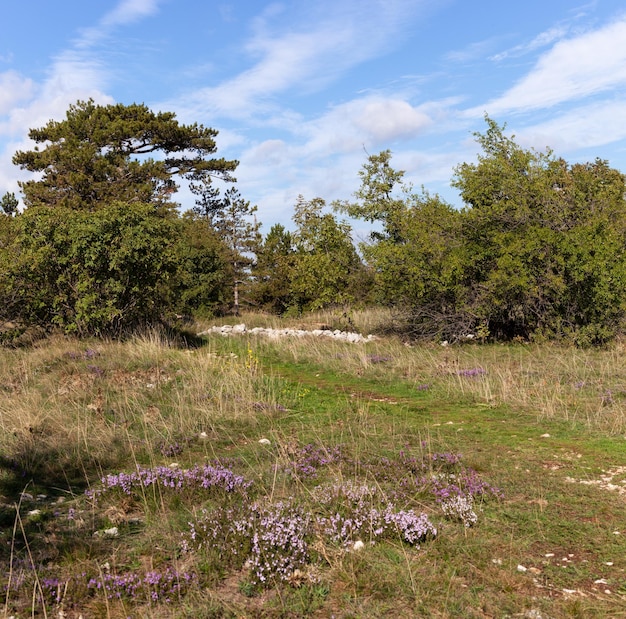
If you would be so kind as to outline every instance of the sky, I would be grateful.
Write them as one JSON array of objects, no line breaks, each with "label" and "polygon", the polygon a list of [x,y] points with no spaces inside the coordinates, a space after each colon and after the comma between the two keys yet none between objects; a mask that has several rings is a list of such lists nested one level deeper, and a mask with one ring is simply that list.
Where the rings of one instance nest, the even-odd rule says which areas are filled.
[{"label": "sky", "polygon": [[[607,159],[610,165],[626,173],[626,6],[623,0],[527,0],[518,3],[493,0],[297,0],[273,2],[255,0],[30,0],[3,3],[0,45],[0,195],[9,190],[19,195],[17,182],[31,177],[10,162],[15,151],[32,148],[27,131],[64,118],[69,105],[92,97],[97,103],[144,103],[155,111],[174,111],[182,124],[198,123],[217,129],[217,156],[238,160],[237,185],[243,197],[258,206],[257,216],[266,234],[275,222],[290,227],[296,197],[349,200],[360,184],[358,174],[368,155],[391,149],[393,168],[404,170],[406,181],[440,195],[455,207],[462,207],[458,192],[450,187],[455,165],[475,161],[479,149],[473,134],[486,130],[485,113],[525,148],[550,149],[571,163]],[[193,196],[183,186],[176,197],[183,209],[193,207]]]}]

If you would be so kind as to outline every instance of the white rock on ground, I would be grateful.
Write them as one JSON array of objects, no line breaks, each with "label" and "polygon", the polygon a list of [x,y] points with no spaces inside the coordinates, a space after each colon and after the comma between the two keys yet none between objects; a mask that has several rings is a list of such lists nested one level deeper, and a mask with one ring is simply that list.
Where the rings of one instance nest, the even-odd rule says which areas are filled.
[{"label": "white rock on ground", "polygon": [[247,329],[245,324],[214,326],[198,334],[200,336],[216,333],[224,336],[241,335],[245,334],[256,335],[260,335],[274,339],[278,339],[284,337],[320,337],[344,341],[351,343],[364,343],[372,341],[377,338],[372,335],[363,336],[359,333],[316,329],[312,330],[294,329],[287,328],[277,329],[258,327]]}]

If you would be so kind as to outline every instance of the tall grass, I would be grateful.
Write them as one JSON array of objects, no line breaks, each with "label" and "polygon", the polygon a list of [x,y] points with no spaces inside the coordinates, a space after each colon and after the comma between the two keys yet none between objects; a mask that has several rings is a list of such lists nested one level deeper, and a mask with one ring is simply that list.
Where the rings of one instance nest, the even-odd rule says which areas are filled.
[{"label": "tall grass", "polygon": [[[590,429],[612,434],[626,434],[626,366],[623,361],[626,345],[621,341],[606,349],[577,349],[560,345],[538,344],[468,344],[448,347],[435,344],[411,345],[394,338],[381,338],[375,342],[347,347],[341,343],[309,338],[305,340],[291,339],[281,341],[280,356],[293,362],[309,364],[365,378],[395,377],[399,380],[413,382],[416,388],[440,389],[451,395],[460,393],[490,406],[505,405],[536,415],[537,419],[551,419],[586,425]],[[260,350],[271,345],[258,340]]]}]

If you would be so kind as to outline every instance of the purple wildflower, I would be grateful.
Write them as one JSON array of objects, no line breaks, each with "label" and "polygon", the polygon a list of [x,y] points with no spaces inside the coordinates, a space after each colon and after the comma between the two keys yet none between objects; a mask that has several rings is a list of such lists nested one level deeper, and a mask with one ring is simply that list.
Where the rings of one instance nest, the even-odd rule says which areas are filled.
[{"label": "purple wildflower", "polygon": [[239,491],[244,492],[249,488],[252,482],[247,481],[242,477],[223,467],[206,465],[201,466],[197,465],[190,469],[174,469],[164,466],[145,468],[138,466],[136,472],[111,474],[101,478],[102,488],[92,491],[87,491],[88,497],[97,498],[110,490],[118,490],[127,495],[131,495],[137,490],[157,484],[163,488],[179,491],[199,489],[219,489],[229,492]]},{"label": "purple wildflower", "polygon": [[481,367],[475,367],[477,368],[458,370],[457,375],[465,377],[475,377],[487,374],[486,370]]}]

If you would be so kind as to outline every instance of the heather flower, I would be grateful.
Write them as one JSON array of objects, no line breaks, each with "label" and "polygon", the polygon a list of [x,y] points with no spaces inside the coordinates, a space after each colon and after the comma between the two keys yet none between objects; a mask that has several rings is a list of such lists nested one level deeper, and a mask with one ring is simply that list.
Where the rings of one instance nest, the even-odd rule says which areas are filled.
[{"label": "heather flower", "polygon": [[148,601],[170,603],[179,599],[198,578],[194,573],[180,572],[169,566],[163,571],[154,570],[146,572],[143,576],[135,572],[128,572],[120,574],[104,573],[98,578],[91,578],[88,583],[88,588],[98,591],[102,591],[108,599],[126,599],[137,602]]},{"label": "heather flower", "polygon": [[221,554],[221,549],[228,548],[228,556],[219,557],[225,562],[231,562],[240,567],[245,564],[249,567],[251,574],[251,581],[254,586],[268,586],[277,581],[289,582],[294,572],[306,565],[309,559],[307,539],[310,535],[311,516],[288,502],[280,502],[274,505],[264,506],[257,503],[247,506],[226,510],[202,511],[196,521],[189,523],[189,532],[184,535],[182,546],[183,551],[202,550],[209,552],[217,550]]},{"label": "heather flower", "polygon": [[453,466],[459,464],[462,459],[462,455],[460,454],[448,452],[442,453],[433,453],[431,456],[431,461],[434,463],[441,463],[445,465]]},{"label": "heather flower", "polygon": [[127,495],[132,495],[137,491],[150,486],[156,486],[176,492],[181,492],[187,490],[203,490],[218,489],[228,492],[240,491],[245,492],[251,484],[242,477],[223,467],[206,465],[201,466],[197,465],[190,469],[180,469],[161,466],[150,468],[145,468],[138,466],[136,472],[111,474],[101,478],[102,488],[87,491],[88,496],[96,499],[109,491],[117,490]]},{"label": "heather flower", "polygon": [[273,506],[265,507],[253,506],[253,512],[256,516],[252,539],[250,565],[253,584],[265,586],[273,580],[288,582],[295,570],[305,566],[309,559],[308,546],[306,539],[309,531],[311,521],[310,516],[288,503],[280,502]]},{"label": "heather flower", "polygon": [[372,354],[367,356],[367,360],[371,363],[373,364],[377,364],[389,362],[393,360],[393,358],[391,357],[378,354]]},{"label": "heather flower", "polygon": [[448,518],[462,522],[465,527],[469,527],[477,523],[478,517],[474,510],[474,500],[471,494],[466,496],[457,495],[446,499],[441,502],[441,507],[444,514]]},{"label": "heather flower", "polygon": [[184,451],[185,445],[184,446],[185,440],[182,444],[177,441],[170,443],[163,441],[158,445],[159,452],[165,457],[173,457],[179,455]]},{"label": "heather flower", "polygon": [[398,511],[382,497],[380,492],[376,487],[363,484],[359,485],[349,481],[328,486],[317,487],[314,491],[314,496],[321,504],[334,508],[330,515],[319,515],[316,519],[317,528],[333,542],[346,547],[353,546],[358,539],[365,538],[373,539],[387,537],[398,532],[405,542],[417,546],[419,542],[438,533],[425,514],[417,515],[413,510]]},{"label": "heather flower", "polygon": [[432,477],[432,491],[438,501],[441,502],[456,496],[469,497],[492,495],[497,498],[502,498],[502,491],[482,480],[476,471],[470,468],[464,468],[457,474],[447,473]]},{"label": "heather flower", "polygon": [[300,448],[295,455],[293,465],[293,472],[302,477],[306,477],[313,478],[317,476],[318,469],[339,462],[343,459],[341,448],[338,446],[331,448],[327,448],[312,444],[308,444]]},{"label": "heather flower", "polygon": [[480,367],[475,368],[458,370],[457,375],[464,377],[475,377],[483,375],[487,373],[485,369]]}]

